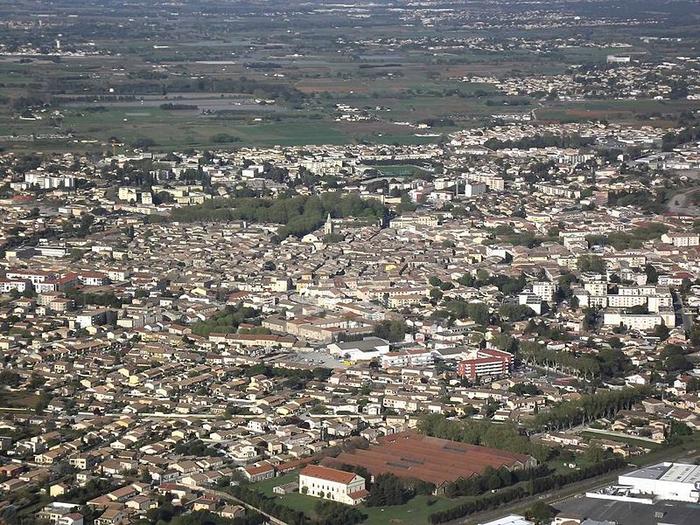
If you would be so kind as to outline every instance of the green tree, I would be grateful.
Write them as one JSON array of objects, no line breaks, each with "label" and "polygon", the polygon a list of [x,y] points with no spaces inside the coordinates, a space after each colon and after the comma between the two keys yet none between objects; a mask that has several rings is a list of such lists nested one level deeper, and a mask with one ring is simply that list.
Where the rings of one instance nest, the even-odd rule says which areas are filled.
[{"label": "green tree", "polygon": [[395,320],[390,321],[383,321],[375,325],[373,332],[374,336],[393,342],[402,341],[408,329],[406,325],[403,321]]},{"label": "green tree", "polygon": [[591,272],[601,274],[606,274],[606,264],[604,260],[600,256],[594,255],[580,255],[577,261],[577,267],[580,271],[587,272]]},{"label": "green tree", "polygon": [[555,509],[551,506],[543,501],[537,501],[528,508],[526,512],[526,517],[531,520],[535,521],[537,523],[542,523],[550,520],[554,517],[555,513]]},{"label": "green tree", "polygon": [[389,473],[385,473],[378,476],[369,491],[369,494],[365,502],[368,507],[377,506],[402,505],[409,499],[411,495],[401,480],[393,474]]}]

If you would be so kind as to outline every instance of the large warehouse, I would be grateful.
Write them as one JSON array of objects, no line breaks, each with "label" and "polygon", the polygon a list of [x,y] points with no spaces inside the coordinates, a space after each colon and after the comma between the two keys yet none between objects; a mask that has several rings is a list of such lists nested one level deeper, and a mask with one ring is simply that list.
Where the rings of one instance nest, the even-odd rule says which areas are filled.
[{"label": "large warehouse", "polygon": [[665,500],[671,500],[696,503],[700,502],[700,465],[666,462],[642,468],[625,475],[619,476],[619,485],[630,488],[631,492],[636,495],[653,496],[654,499]]},{"label": "large warehouse", "polygon": [[352,452],[343,452],[333,460],[333,464],[363,467],[374,477],[387,472],[402,478],[422,480],[434,484],[438,493],[448,483],[482,473],[488,467],[498,468],[503,467],[514,470],[536,466],[536,460],[530,456],[491,448],[467,444],[423,435],[409,431],[386,436],[379,439],[379,443],[366,449],[357,449]]}]

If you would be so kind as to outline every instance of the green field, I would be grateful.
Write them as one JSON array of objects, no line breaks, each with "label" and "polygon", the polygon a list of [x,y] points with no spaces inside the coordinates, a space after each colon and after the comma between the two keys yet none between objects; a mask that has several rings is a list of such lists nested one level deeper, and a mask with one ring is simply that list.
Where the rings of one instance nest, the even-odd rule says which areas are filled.
[{"label": "green field", "polygon": [[[473,74],[493,74],[509,72],[515,65],[522,72],[557,70],[558,59],[568,62],[575,58],[601,59],[609,50],[593,48],[563,48],[562,57],[545,60],[528,52],[489,53],[466,51],[458,56],[460,62],[441,67],[423,50],[405,50],[397,64],[388,68],[363,68],[368,61],[360,57],[335,57],[323,52],[301,58],[277,60],[285,79],[272,81],[266,73],[247,70],[239,63],[228,65],[201,62],[210,53],[216,59],[246,47],[252,40],[244,35],[234,41],[174,42],[168,50],[154,50],[149,42],[133,42],[120,51],[130,55],[129,74],[118,73],[126,64],[120,57],[82,58],[55,63],[44,59],[25,64],[10,60],[0,61],[0,99],[9,103],[0,105],[0,136],[71,134],[73,138],[0,142],[0,147],[19,150],[111,150],[111,138],[130,147],[142,139],[153,140],[155,150],[216,147],[365,143],[413,145],[438,142],[442,136],[457,129],[481,125],[496,113],[526,113],[536,109],[539,120],[574,121],[601,119],[668,126],[670,116],[686,109],[699,108],[700,103],[691,101],[615,100],[592,100],[576,103],[530,101],[529,105],[510,105],[511,98],[497,94],[491,84],[461,82],[456,79]],[[145,92],[157,97],[156,86],[163,82],[162,92],[170,92],[165,86],[191,74],[223,82],[245,76],[270,86],[283,84],[304,94],[304,100],[293,103],[278,98],[276,111],[270,112],[253,107],[208,117],[196,111],[168,111],[156,106],[142,105],[137,99],[127,106],[90,108],[91,103],[66,105],[54,95],[66,96],[104,93],[104,85],[121,86],[120,93],[137,97],[143,93],[138,75],[149,75],[152,68],[147,59],[169,64],[171,73],[156,81]],[[30,95],[51,103],[51,107],[33,112],[40,120],[21,120],[17,101]],[[347,104],[367,111],[373,119],[355,122],[336,122],[336,104]],[[428,120],[445,123],[424,131],[396,123],[416,124]],[[271,58],[262,50],[249,52],[261,60]],[[201,96],[212,92],[195,90],[186,92]],[[175,49],[179,60],[169,63]],[[223,134],[231,136],[230,141],[220,140]],[[247,96],[276,97],[264,94]]]},{"label": "green field", "polygon": [[[101,111],[87,111],[78,107],[61,110],[63,118],[51,119],[43,114],[41,120],[32,121],[13,119],[3,128],[3,135],[22,135],[73,134],[74,140],[38,140],[34,142],[6,142],[4,146],[22,149],[51,145],[68,149],[108,149],[111,140],[131,146],[141,139],[150,139],[156,143],[151,149],[164,150],[192,147],[271,146],[276,145],[291,146],[311,144],[344,144],[361,142],[415,144],[437,142],[440,138],[419,136],[403,127],[390,125],[378,127],[374,124],[356,123],[339,123],[327,118],[310,118],[301,114],[289,114],[273,117],[265,115],[256,120],[254,115],[239,115],[229,118],[212,118],[185,112],[163,110],[157,107],[142,108],[136,105],[132,107],[111,108]],[[216,140],[216,135],[229,134],[234,140],[228,142]]]},{"label": "green field", "polygon": [[537,109],[537,119],[548,121],[581,122],[593,119],[599,119],[643,125],[667,126],[673,120],[672,116],[684,110],[699,109],[700,101],[634,100],[588,100],[588,101],[564,103],[554,103],[546,107]]}]

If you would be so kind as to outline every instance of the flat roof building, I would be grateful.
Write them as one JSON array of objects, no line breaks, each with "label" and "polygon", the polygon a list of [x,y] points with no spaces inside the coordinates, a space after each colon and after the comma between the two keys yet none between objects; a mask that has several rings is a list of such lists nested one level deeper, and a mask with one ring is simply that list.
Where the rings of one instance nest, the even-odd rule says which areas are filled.
[{"label": "flat roof building", "polygon": [[619,476],[619,485],[630,487],[633,494],[653,496],[655,499],[680,501],[696,503],[700,502],[700,465],[666,462],[642,468],[627,474]]}]

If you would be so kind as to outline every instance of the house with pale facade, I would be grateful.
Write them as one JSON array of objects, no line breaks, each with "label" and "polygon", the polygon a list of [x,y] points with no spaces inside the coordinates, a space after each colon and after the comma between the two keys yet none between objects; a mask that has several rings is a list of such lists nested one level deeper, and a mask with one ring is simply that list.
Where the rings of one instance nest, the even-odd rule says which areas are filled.
[{"label": "house with pale facade", "polygon": [[299,479],[299,492],[308,495],[350,505],[356,505],[362,502],[369,492],[365,489],[365,478],[354,473],[318,465],[309,465],[300,472]]}]

